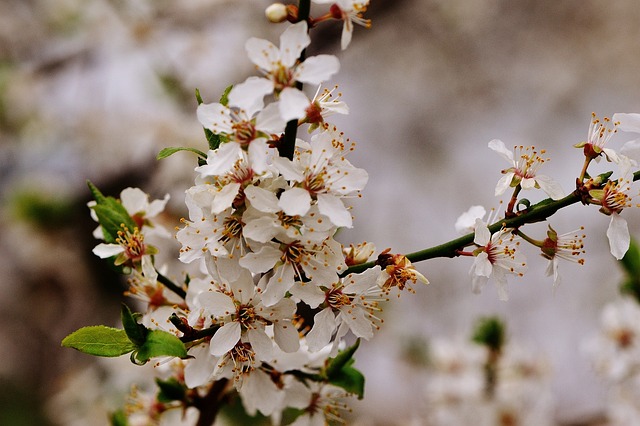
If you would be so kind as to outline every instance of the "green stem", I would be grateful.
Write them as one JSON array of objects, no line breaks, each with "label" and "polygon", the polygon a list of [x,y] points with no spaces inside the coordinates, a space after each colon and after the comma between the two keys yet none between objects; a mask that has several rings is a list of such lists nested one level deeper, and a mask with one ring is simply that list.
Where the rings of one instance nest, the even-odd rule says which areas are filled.
[{"label": "green stem", "polygon": [[[581,196],[575,191],[559,200],[546,199],[530,207],[517,216],[506,219],[500,220],[489,226],[489,229],[492,234],[498,231],[503,227],[516,229],[526,224],[534,223],[544,221],[561,209],[581,201]],[[451,258],[459,256],[459,251],[472,244],[475,236],[474,232],[439,245],[419,251],[407,254],[406,257],[412,262],[417,262],[435,258],[446,257]],[[363,264],[351,266],[340,276],[344,276],[351,273],[360,273],[374,266],[376,262],[368,262]],[[633,177],[633,181],[640,180],[640,171],[636,171]]]}]

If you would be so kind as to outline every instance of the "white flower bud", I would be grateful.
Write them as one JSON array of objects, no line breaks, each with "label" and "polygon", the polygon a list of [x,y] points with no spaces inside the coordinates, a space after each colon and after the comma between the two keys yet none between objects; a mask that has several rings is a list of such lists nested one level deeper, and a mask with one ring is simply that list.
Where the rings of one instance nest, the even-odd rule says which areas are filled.
[{"label": "white flower bud", "polygon": [[267,7],[265,11],[265,15],[269,21],[275,23],[279,23],[283,22],[287,19],[288,13],[287,6],[281,3],[274,3]]}]

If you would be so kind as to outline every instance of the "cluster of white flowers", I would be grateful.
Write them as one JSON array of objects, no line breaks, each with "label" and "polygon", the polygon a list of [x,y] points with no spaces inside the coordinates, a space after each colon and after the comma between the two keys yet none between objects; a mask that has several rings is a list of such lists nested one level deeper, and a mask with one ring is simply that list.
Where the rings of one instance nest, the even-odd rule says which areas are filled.
[{"label": "cluster of white flowers", "polygon": [[[267,10],[267,17],[274,22],[290,21],[277,46],[266,40],[251,37],[244,46],[259,74],[229,88],[219,102],[199,104],[197,114],[210,144],[207,154],[191,149],[201,155],[194,184],[184,193],[188,214],[176,232],[180,260],[198,272],[177,286],[157,270],[153,239],[170,235],[155,220],[169,199],[151,201],[146,193],[130,187],[120,194],[120,204],[97,193],[92,212],[102,225],[94,234],[104,241],[93,252],[131,273],[129,294],[148,303],[140,325],[134,315],[126,328],[124,348],[139,354],[149,329],[169,331],[180,337],[180,370],[175,383],[185,396],[173,405],[154,406],[154,398],[137,397],[139,417],[146,419],[178,406],[195,408],[218,383],[220,395],[235,389],[248,414],[270,416],[274,424],[281,424],[286,408],[300,410],[293,424],[322,424],[339,416],[350,387],[336,379],[329,363],[345,354],[345,336],[370,339],[381,324],[380,305],[395,289],[413,291],[411,283],[430,282],[414,268],[408,257],[383,251],[373,263],[369,261],[377,249],[368,243],[346,248],[335,239],[338,230],[354,225],[348,200],[359,196],[368,181],[368,173],[346,159],[354,144],[326,120],[333,114],[347,114],[348,106],[323,85],[337,73],[341,64],[334,55],[304,56],[310,42],[309,27],[328,19],[343,20],[342,49],[350,44],[354,23],[369,26],[363,16],[368,0],[314,1],[319,4],[332,3],[329,12],[320,18],[299,19],[296,7],[275,4]],[[575,146],[584,148],[585,163],[575,191],[568,197],[552,178],[538,173],[545,151],[519,145],[512,152],[499,140],[491,140],[488,147],[510,163],[494,190],[497,197],[514,188],[501,222],[495,222],[497,210],[485,220],[486,209],[475,205],[457,220],[456,228],[468,241],[445,255],[474,257],[470,272],[473,292],[479,292],[490,278],[496,283],[499,299],[507,301],[507,275],[523,276],[527,269],[522,243],[534,244],[549,262],[547,273],[559,285],[558,259],[584,263],[581,229],[560,235],[549,225],[546,237],[535,241],[510,221],[527,212],[530,202],[519,199],[519,191],[542,189],[553,202],[578,195],[584,204],[596,204],[611,220],[608,235],[612,254],[619,260],[629,248],[629,231],[620,211],[631,205],[629,193],[638,141],[630,141],[620,154],[605,146],[618,128],[640,134],[640,114],[616,114],[612,128],[593,117],[587,141]],[[486,423],[548,424],[550,409],[546,396],[546,370],[530,354],[511,347],[503,351],[474,345],[462,348],[436,343],[433,348],[434,375],[428,392],[435,424]],[[586,172],[591,161],[603,157],[619,166],[618,179],[605,181]],[[631,368],[622,352],[613,366],[604,363],[602,368],[626,375]],[[302,89],[303,83],[318,89],[311,98]],[[351,375],[351,357],[338,366]],[[297,128],[307,126],[306,138],[297,138]],[[497,370],[487,383],[487,365]],[[543,401],[533,409],[526,408],[530,400]],[[619,343],[629,334],[618,334]]]},{"label": "cluster of white flowers", "polygon": [[637,301],[630,297],[624,297],[605,306],[601,313],[600,322],[600,329],[598,334],[585,341],[584,350],[591,360],[597,374],[609,384],[607,407],[607,414],[612,424],[618,425],[635,424],[640,416],[640,342],[640,306]]},{"label": "cluster of white flowers", "polygon": [[478,425],[504,425],[508,424],[529,425],[553,425],[553,407],[550,378],[550,369],[544,357],[529,348],[508,344],[498,357],[495,375],[488,384],[487,364],[490,353],[487,348],[470,342],[436,339],[430,343],[428,376],[426,378],[426,392],[428,420],[426,424],[433,425],[473,424]]}]

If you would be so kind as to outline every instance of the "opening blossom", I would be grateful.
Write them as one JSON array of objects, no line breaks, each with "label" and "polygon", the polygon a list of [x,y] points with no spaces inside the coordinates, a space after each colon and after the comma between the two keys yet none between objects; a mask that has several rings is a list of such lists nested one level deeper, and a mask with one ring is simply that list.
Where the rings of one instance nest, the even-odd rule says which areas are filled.
[{"label": "opening blossom", "polygon": [[280,37],[280,49],[267,40],[256,38],[250,38],[245,45],[249,58],[265,76],[259,80],[267,82],[275,94],[279,94],[284,88],[295,86],[296,82],[306,83],[317,85],[327,80],[339,70],[339,61],[334,55],[319,55],[308,58],[302,62],[297,63],[302,52],[311,42],[308,32],[308,27],[306,21],[302,21],[288,27]]},{"label": "opening blossom", "polygon": [[344,21],[341,39],[341,49],[345,50],[351,42],[354,25],[352,24],[357,24],[369,29],[371,25],[371,21],[367,19],[363,18],[362,14],[366,11],[369,4],[369,0],[314,0],[315,3],[322,4],[332,3],[330,12],[335,19],[339,19]]},{"label": "opening blossom", "polygon": [[489,148],[497,153],[513,166],[502,171],[504,175],[499,181],[494,192],[496,196],[502,195],[509,187],[515,187],[519,185],[524,189],[540,188],[550,197],[555,200],[561,199],[565,196],[564,192],[560,186],[551,178],[537,173],[537,169],[547,160],[543,159],[539,154],[544,154],[544,150],[539,153],[532,147],[526,147],[520,146],[515,148],[515,153],[507,149],[502,141],[495,139],[488,143]]},{"label": "opening blossom", "polygon": [[525,257],[519,250],[519,239],[511,233],[510,229],[502,229],[492,235],[486,224],[485,225],[479,217],[476,222],[474,243],[480,247],[474,252],[475,259],[470,271],[472,278],[472,290],[478,294],[489,279],[493,278],[498,291],[499,299],[503,301],[508,300],[507,285],[507,274],[523,276],[526,269]]},{"label": "opening blossom", "polygon": [[585,228],[560,235],[549,225],[549,230],[541,248],[542,256],[549,260],[549,263],[545,275],[554,277],[554,288],[560,284],[561,280],[558,270],[558,264],[560,259],[576,262],[580,264],[584,264],[584,258],[578,257],[585,253],[583,241],[585,235],[579,235],[578,232]]}]

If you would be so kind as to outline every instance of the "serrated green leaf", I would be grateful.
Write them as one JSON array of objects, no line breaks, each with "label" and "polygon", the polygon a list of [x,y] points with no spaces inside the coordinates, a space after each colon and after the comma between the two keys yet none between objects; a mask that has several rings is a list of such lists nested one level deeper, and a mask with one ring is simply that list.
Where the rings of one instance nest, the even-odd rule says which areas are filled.
[{"label": "serrated green leaf", "polygon": [[360,338],[353,345],[341,351],[333,358],[327,359],[327,364],[324,370],[324,375],[330,379],[335,376],[339,375],[342,369],[351,365],[354,361],[353,356],[358,348],[360,343]]},{"label": "serrated green leaf", "polygon": [[84,327],[72,333],[63,339],[61,343],[62,346],[72,348],[91,355],[107,357],[117,357],[132,351],[135,349],[135,345],[129,340],[124,330],[100,325],[94,326]]},{"label": "serrated green leaf", "polygon": [[121,314],[121,318],[124,329],[130,341],[137,346],[141,346],[145,343],[148,330],[143,324],[139,324],[137,320],[141,317],[141,314],[132,312],[126,304],[122,304]]},{"label": "serrated green leaf", "polygon": [[344,366],[339,372],[329,379],[329,383],[339,387],[350,393],[357,395],[359,400],[363,398],[364,394],[365,377],[360,371],[352,367],[348,367]]},{"label": "serrated green leaf", "polygon": [[139,363],[143,364],[155,357],[168,356],[183,358],[187,358],[187,352],[184,343],[177,337],[173,334],[160,330],[148,330],[145,342],[137,350],[135,354],[135,358]]},{"label": "serrated green leaf", "polygon": [[198,149],[187,147],[169,147],[161,150],[158,154],[156,158],[159,160],[166,158],[172,155],[177,152],[182,151],[187,151],[192,152],[196,154],[201,158],[206,159],[208,155]]},{"label": "serrated green leaf", "polygon": [[173,401],[182,401],[184,398],[186,393],[186,389],[185,385],[181,384],[174,376],[166,380],[162,380],[156,377],[156,383],[160,389],[156,399],[160,402],[167,403]]}]

